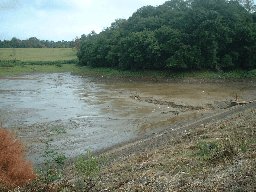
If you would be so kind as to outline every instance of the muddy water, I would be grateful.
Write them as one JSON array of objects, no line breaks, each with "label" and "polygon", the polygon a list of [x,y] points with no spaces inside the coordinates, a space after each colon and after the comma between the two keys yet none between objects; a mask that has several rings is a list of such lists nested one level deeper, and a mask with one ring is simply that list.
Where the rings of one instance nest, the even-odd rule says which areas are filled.
[{"label": "muddy water", "polygon": [[47,142],[54,149],[65,154],[69,158],[83,153],[87,150],[100,150],[147,134],[151,134],[158,131],[163,127],[171,127],[176,124],[182,122],[186,122],[210,113],[229,107],[230,100],[234,99],[236,96],[242,100],[246,100],[255,99],[256,91],[256,87],[255,82],[237,83],[181,83],[151,83],[128,81],[124,82],[96,80],[91,78],[72,75],[68,73],[54,74],[38,74],[26,75],[14,78],[4,78],[0,79],[0,120],[3,124],[3,126],[13,130],[22,140],[27,145],[29,159],[35,162],[41,162],[44,151]]}]

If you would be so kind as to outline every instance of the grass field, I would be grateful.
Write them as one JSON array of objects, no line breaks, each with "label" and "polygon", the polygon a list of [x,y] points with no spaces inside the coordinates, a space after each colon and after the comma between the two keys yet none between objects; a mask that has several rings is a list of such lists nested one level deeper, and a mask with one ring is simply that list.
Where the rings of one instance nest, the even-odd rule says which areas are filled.
[{"label": "grass field", "polygon": [[29,61],[52,61],[69,60],[73,60],[77,59],[76,55],[76,51],[70,48],[1,48],[0,51],[0,60],[10,60]]},{"label": "grass field", "polygon": [[4,76],[17,75],[21,74],[38,72],[41,73],[64,72],[78,72],[79,67],[75,65],[77,62],[76,51],[70,48],[0,48],[0,76]]},{"label": "grass field", "polygon": [[0,65],[0,77],[2,77],[18,75],[32,73],[57,73],[68,72],[79,73],[79,67],[76,66],[78,65],[72,64],[63,64],[59,65],[19,65],[11,67],[1,67]]}]

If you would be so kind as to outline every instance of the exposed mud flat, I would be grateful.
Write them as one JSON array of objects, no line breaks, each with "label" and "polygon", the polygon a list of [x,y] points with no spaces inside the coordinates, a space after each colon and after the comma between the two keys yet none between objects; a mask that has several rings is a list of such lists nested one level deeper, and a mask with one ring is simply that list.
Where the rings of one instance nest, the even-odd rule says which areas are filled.
[{"label": "exposed mud flat", "polygon": [[229,107],[230,101],[237,98],[241,100],[251,100],[255,99],[256,93],[256,87],[255,82],[220,82],[216,83],[184,82],[173,82],[165,83],[122,81],[116,82],[99,80],[91,78],[72,75],[69,73],[57,73],[55,74],[36,74],[28,75],[12,78],[4,78],[0,79],[0,120],[3,124],[3,126],[14,130],[28,147],[28,155],[30,159],[37,163],[42,161],[42,155],[45,149],[46,142],[50,144],[52,148],[63,153],[69,157],[73,157],[83,153],[87,150],[97,151],[134,139],[155,133],[166,127],[173,129],[179,124],[186,123]]}]

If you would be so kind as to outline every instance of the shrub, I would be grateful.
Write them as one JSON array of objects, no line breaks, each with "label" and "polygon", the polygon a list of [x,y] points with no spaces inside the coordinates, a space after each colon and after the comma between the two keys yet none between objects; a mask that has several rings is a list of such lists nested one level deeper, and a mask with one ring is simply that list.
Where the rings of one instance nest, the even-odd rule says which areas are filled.
[{"label": "shrub", "polygon": [[26,160],[25,157],[25,153],[24,148],[21,142],[9,131],[5,129],[1,128],[0,129],[0,187],[5,187],[10,188],[18,186],[22,186],[26,184],[32,180],[36,178],[36,176],[33,171],[33,169],[31,163]]},{"label": "shrub", "polygon": [[249,71],[247,75],[247,77],[251,78],[255,78],[256,76],[256,69]]}]

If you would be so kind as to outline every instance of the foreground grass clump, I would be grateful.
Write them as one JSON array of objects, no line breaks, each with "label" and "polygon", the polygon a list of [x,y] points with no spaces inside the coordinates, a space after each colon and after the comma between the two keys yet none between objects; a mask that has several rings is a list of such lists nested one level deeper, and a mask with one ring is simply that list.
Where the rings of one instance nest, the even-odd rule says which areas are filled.
[{"label": "foreground grass clump", "polygon": [[100,158],[95,156],[89,151],[87,151],[87,153],[78,157],[75,162],[75,167],[76,171],[78,174],[78,179],[76,183],[77,188],[82,191],[91,191],[96,185],[99,180],[100,177],[99,172],[100,174],[101,163],[103,162],[103,158]]},{"label": "foreground grass clump", "polygon": [[2,191],[8,188],[11,188],[19,186],[23,186],[35,179],[36,177],[35,173],[33,171],[32,165],[25,159],[25,155],[24,148],[21,142],[14,137],[14,135],[7,130],[2,128],[0,128],[0,192],[2,189]]},{"label": "foreground grass clump", "polygon": [[53,148],[49,142],[46,142],[46,145],[45,150],[43,155],[44,159],[44,161],[43,165],[41,169],[39,169],[39,176],[40,181],[44,183],[49,184],[60,179],[62,179],[63,175],[63,171],[66,159],[66,156],[63,154],[56,152],[58,151],[53,150]]},{"label": "foreground grass clump", "polygon": [[221,161],[223,160],[232,159],[232,158],[236,153],[235,147],[233,146],[229,140],[223,140],[225,141],[213,142],[207,142],[203,141],[199,142],[197,146],[198,150],[196,154],[199,158],[199,159],[204,160],[211,162]]}]

